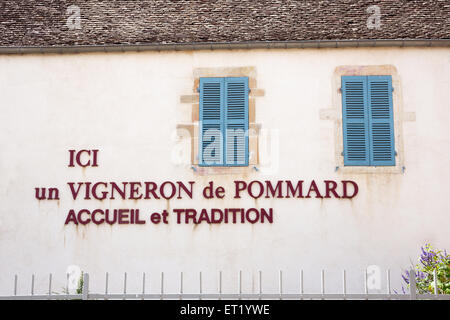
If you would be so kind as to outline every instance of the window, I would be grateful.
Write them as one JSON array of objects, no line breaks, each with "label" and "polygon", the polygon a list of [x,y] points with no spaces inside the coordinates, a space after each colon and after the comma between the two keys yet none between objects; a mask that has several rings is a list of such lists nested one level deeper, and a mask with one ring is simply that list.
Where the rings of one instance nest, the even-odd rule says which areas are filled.
[{"label": "window", "polygon": [[392,86],[392,76],[341,76],[342,99],[344,158],[344,166],[395,166],[395,153],[394,132]]},{"label": "window", "polygon": [[199,166],[248,166],[249,160],[249,153],[248,128],[249,124],[248,99],[249,90],[247,77],[227,77],[223,78],[200,78],[200,128],[199,151]]}]

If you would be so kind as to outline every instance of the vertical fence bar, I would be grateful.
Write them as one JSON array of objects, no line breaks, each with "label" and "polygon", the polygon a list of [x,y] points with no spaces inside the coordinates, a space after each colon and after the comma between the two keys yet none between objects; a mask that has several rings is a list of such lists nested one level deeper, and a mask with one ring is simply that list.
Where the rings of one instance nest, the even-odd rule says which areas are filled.
[{"label": "vertical fence bar", "polygon": [[88,273],[84,273],[83,276],[82,296],[82,300],[88,300],[89,286],[89,277]]},{"label": "vertical fence bar", "polygon": [[301,295],[300,299],[303,300],[304,286],[303,275],[303,271],[301,268],[300,273],[300,295]]},{"label": "vertical fence bar", "polygon": [[280,295],[279,299],[282,300],[283,287],[282,286],[282,270],[280,270],[279,273],[279,295]]},{"label": "vertical fence bar", "polygon": [[[324,271],[322,268],[321,273],[321,292],[322,296],[324,296],[325,292],[325,284],[324,275]],[[321,298],[323,299],[323,297]]]},{"label": "vertical fence bar", "polygon": [[387,269],[387,275],[386,273],[387,279],[386,278],[387,282],[387,289],[388,299],[390,299],[391,291],[390,276],[390,271],[391,270]]},{"label": "vertical fence bar", "polygon": [[163,300],[164,288],[164,272],[161,272],[161,283],[160,285],[161,289],[160,287],[161,291],[160,300]]},{"label": "vertical fence bar", "polygon": [[146,276],[144,271],[143,273],[142,288],[142,300],[144,300],[145,290],[145,286]]},{"label": "vertical fence bar", "polygon": [[66,276],[66,295],[69,295],[69,273],[67,273]]},{"label": "vertical fence bar", "polygon": [[180,272],[180,294],[179,299],[182,300],[183,288],[183,272]]},{"label": "vertical fence bar", "polygon": [[366,300],[368,300],[368,289],[367,280],[368,282],[367,275],[367,267],[364,271],[364,289],[366,297]]},{"label": "vertical fence bar", "polygon": [[14,281],[14,296],[18,295],[17,294],[17,290],[18,276],[19,275],[15,274]]},{"label": "vertical fence bar", "polygon": [[262,298],[262,272],[260,269],[259,274],[259,300],[263,299]]},{"label": "vertical fence bar", "polygon": [[36,275],[32,274],[31,285],[31,295],[34,295],[34,286],[35,276]]},{"label": "vertical fence bar", "polygon": [[219,300],[221,300],[222,290],[222,271],[219,271],[219,277],[218,282],[219,280],[218,286],[219,296]]},{"label": "vertical fence bar", "polygon": [[124,272],[123,290],[123,297],[124,301],[126,299],[125,295],[126,295],[127,277],[127,273],[125,272]]},{"label": "vertical fence bar", "polygon": [[439,293],[437,282],[437,272],[436,268],[433,272],[433,276],[434,288],[434,295],[436,295],[436,297]]},{"label": "vertical fence bar", "polygon": [[239,300],[243,299],[242,298],[242,270],[240,270],[238,276],[238,286],[239,296]]},{"label": "vertical fence bar", "polygon": [[199,275],[199,294],[200,292],[199,296],[199,300],[202,300],[202,273],[200,270]]},{"label": "vertical fence bar", "polygon": [[108,272],[106,272],[105,277],[105,300],[109,299],[108,298],[107,296],[108,294],[108,288],[109,276]]},{"label": "vertical fence bar", "polygon": [[409,272],[410,284],[410,299],[412,300],[416,300],[416,283],[415,274],[414,270],[411,269]]},{"label": "vertical fence bar", "polygon": [[343,298],[345,301],[346,297],[346,271],[344,268],[343,273]]},{"label": "vertical fence bar", "polygon": [[50,272],[49,277],[49,282],[48,295],[51,296],[52,294],[52,275]]}]

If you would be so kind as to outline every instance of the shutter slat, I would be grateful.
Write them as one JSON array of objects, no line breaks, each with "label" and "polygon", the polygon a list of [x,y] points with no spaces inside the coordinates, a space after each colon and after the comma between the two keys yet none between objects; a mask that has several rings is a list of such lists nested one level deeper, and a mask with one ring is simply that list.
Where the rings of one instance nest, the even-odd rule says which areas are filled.
[{"label": "shutter slat", "polygon": [[203,85],[203,120],[220,120],[221,112],[220,108],[222,107],[220,103],[221,99],[221,82],[205,82]]},{"label": "shutter slat", "polygon": [[371,155],[371,164],[375,166],[395,166],[395,151],[393,114],[392,91],[392,81],[391,76],[368,76],[368,96],[369,118],[369,123]]},{"label": "shutter slat", "polygon": [[224,127],[222,119],[223,109],[223,100],[224,82],[223,78],[200,78],[200,120],[199,124],[200,130],[199,166],[212,166],[223,165],[223,135]]},{"label": "shutter slat", "polygon": [[344,165],[349,166],[365,166],[369,165],[368,113],[366,106],[367,92],[366,78],[361,76],[342,76],[342,95],[343,117],[343,129],[344,151]]},{"label": "shutter slat", "polygon": [[248,78],[242,77],[237,78],[233,77],[225,78],[225,118],[226,136],[225,155],[226,165],[231,166],[248,166]]}]

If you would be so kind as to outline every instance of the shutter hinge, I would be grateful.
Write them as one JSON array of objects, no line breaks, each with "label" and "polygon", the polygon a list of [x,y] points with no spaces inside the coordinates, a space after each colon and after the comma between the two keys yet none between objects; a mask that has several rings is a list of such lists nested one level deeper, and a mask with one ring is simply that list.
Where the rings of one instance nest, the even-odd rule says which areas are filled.
[{"label": "shutter hinge", "polygon": [[342,150],[341,155],[342,156],[344,156],[344,152]]},{"label": "shutter hinge", "polygon": [[342,88],[340,88],[338,89],[339,93],[342,93]]},{"label": "shutter hinge", "polygon": [[394,87],[392,87],[392,92],[394,92]]},{"label": "shutter hinge", "polygon": [[252,91],[250,90],[252,89],[248,88],[248,94]]},{"label": "shutter hinge", "polygon": [[395,156],[399,155],[398,154],[396,150],[395,152]]},{"label": "shutter hinge", "polygon": [[200,93],[200,88],[198,87],[197,86],[196,91]]}]

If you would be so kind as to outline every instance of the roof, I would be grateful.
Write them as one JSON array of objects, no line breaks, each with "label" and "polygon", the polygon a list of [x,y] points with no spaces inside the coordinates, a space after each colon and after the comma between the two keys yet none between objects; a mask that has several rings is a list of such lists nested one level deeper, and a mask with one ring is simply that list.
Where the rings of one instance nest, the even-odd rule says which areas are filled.
[{"label": "roof", "polygon": [[[333,40],[400,39],[450,39],[450,0],[381,0],[377,1],[357,0],[341,0],[329,1],[307,0],[302,1],[284,0],[108,0],[99,1],[81,0],[76,1],[36,0],[2,0],[0,4],[0,47],[33,47],[38,46],[49,47],[56,46],[71,47],[81,45],[154,45],[204,43],[225,43]],[[368,28],[367,19],[375,13],[367,11],[370,6],[376,4],[380,9],[380,28]],[[67,20],[76,13],[66,11],[71,4],[80,7],[80,29],[73,28],[75,20]]]}]

